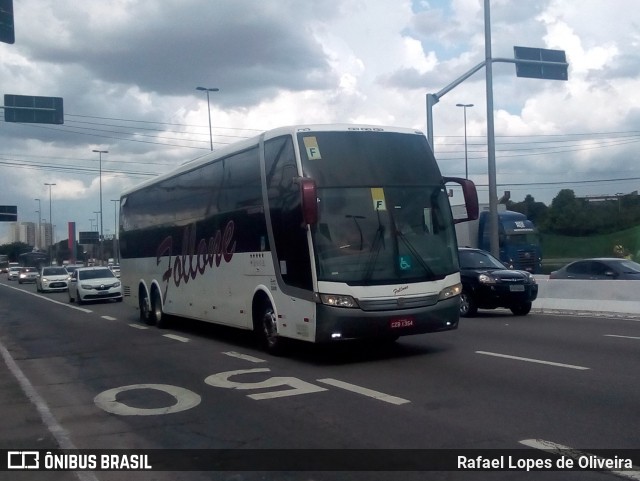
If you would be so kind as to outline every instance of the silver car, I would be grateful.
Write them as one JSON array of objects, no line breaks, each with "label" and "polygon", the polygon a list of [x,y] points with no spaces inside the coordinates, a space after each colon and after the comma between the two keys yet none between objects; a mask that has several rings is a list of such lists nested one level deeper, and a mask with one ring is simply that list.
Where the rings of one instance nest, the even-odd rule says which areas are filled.
[{"label": "silver car", "polygon": [[40,272],[36,280],[36,288],[38,292],[57,291],[63,291],[67,290],[68,286],[69,273],[67,271],[64,267],[51,266],[49,267],[43,267]]},{"label": "silver car", "polygon": [[108,267],[83,267],[73,271],[69,280],[69,301],[72,302],[76,301],[80,304],[86,301],[109,299],[114,299],[120,303],[123,299],[122,287],[120,281]]},{"label": "silver car", "polygon": [[18,276],[18,280],[19,284],[28,283],[35,283],[38,275],[38,270],[34,267],[22,267],[19,272]]},{"label": "silver car", "polygon": [[8,271],[8,275],[7,279],[10,280],[14,280],[18,279],[21,268],[22,267],[11,266]]}]

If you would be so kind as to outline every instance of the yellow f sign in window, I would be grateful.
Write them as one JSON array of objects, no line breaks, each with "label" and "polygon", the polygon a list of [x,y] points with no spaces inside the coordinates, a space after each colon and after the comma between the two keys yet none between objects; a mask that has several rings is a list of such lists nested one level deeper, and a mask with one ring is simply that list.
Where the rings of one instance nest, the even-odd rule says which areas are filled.
[{"label": "yellow f sign in window", "polygon": [[371,192],[373,201],[373,207],[375,211],[381,210],[382,211],[386,211],[386,204],[384,194],[384,188],[371,188]]},{"label": "yellow f sign in window", "polygon": [[303,141],[306,149],[308,160],[320,160],[321,156],[316,137],[314,135],[309,137],[304,137]]}]

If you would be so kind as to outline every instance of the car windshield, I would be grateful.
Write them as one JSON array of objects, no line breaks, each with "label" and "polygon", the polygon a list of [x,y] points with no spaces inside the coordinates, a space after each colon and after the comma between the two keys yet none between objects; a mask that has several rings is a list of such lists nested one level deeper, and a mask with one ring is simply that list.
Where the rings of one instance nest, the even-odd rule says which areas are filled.
[{"label": "car windshield", "polygon": [[460,268],[463,269],[505,269],[506,267],[497,259],[488,253],[480,251],[468,250],[459,250]]},{"label": "car windshield", "polygon": [[101,268],[99,269],[94,269],[83,271],[78,271],[79,278],[85,280],[89,279],[112,278],[114,277],[113,273],[107,268]]},{"label": "car windshield", "polygon": [[31,267],[25,267],[21,269],[21,272],[25,273],[30,272],[35,272],[36,270],[35,268]]},{"label": "car windshield", "polygon": [[52,275],[67,275],[68,273],[66,269],[62,267],[49,267],[43,269],[42,274],[51,276]]}]

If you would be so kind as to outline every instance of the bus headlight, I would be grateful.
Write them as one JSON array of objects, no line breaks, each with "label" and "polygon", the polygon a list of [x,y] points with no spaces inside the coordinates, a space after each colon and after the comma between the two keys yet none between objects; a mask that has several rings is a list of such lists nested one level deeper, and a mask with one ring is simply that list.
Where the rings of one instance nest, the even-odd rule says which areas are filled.
[{"label": "bus headlight", "polygon": [[327,294],[320,294],[320,296],[322,303],[330,306],[348,308],[357,308],[358,304],[356,300],[352,297],[347,295]]},{"label": "bus headlight", "polygon": [[459,283],[452,286],[447,287],[441,291],[439,295],[438,300],[444,300],[460,295],[462,291],[462,285],[463,284]]}]

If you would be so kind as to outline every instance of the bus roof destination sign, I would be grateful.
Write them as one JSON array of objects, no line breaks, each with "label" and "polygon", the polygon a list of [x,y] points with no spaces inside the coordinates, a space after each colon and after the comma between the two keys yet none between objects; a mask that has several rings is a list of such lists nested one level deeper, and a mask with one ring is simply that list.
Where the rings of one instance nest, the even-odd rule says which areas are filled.
[{"label": "bus roof destination sign", "polygon": [[566,60],[566,55],[564,50],[556,50],[514,46],[514,56],[516,60],[516,73],[517,77],[558,80],[568,80],[568,64]]},{"label": "bus roof destination sign", "polygon": [[64,124],[63,103],[62,97],[51,97],[31,96],[4,94],[4,114],[5,122],[28,123],[57,124]]}]

